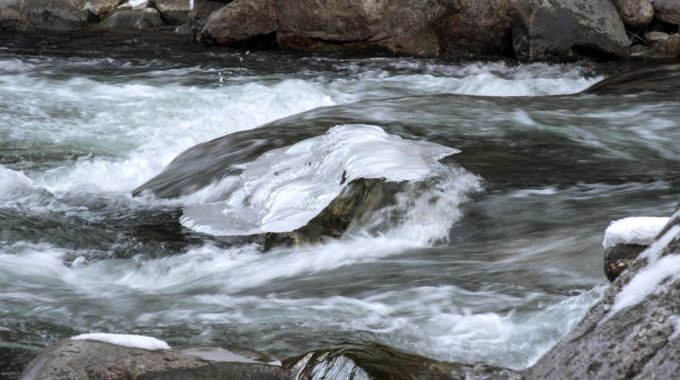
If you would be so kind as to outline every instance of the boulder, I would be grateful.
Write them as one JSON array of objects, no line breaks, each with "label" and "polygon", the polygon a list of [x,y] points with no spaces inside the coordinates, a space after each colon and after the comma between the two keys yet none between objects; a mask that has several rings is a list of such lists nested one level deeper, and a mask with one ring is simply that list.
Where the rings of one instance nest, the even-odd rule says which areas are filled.
[{"label": "boulder", "polygon": [[346,52],[379,51],[398,54],[409,54],[423,56],[436,55],[440,52],[434,23],[447,13],[455,9],[454,2],[447,0],[412,1],[406,0],[367,1],[357,0],[336,1],[314,0],[300,0],[293,2],[278,0],[236,0],[211,15],[201,32],[201,38],[228,46],[241,46],[255,39],[276,38],[277,45],[284,49],[308,51],[342,51]]},{"label": "boulder", "polygon": [[118,6],[121,0],[88,0],[83,4],[82,9],[84,16],[88,22],[95,23],[101,20]]},{"label": "boulder", "polygon": [[646,33],[644,37],[646,41],[653,45],[655,45],[668,39],[669,35],[666,33],[658,31],[651,31]]},{"label": "boulder", "polygon": [[224,7],[232,1],[230,0],[221,1],[217,0],[194,0],[194,8],[188,13],[189,23],[191,26],[191,33],[194,39],[200,39],[200,34],[207,20],[212,13]]},{"label": "boulder", "polygon": [[73,31],[83,29],[86,25],[86,21],[78,4],[73,0],[23,0],[14,2],[19,4],[14,9],[23,16],[30,28],[53,31]]},{"label": "boulder", "polygon": [[676,25],[680,25],[680,2],[676,0],[654,0],[653,5],[655,17],[660,20],[664,22]]},{"label": "boulder", "polygon": [[116,379],[184,379],[188,380],[201,379],[250,379],[254,380],[265,379],[280,380],[289,379],[290,375],[288,371],[264,355],[265,361],[260,357],[241,352],[233,352],[218,348],[193,348],[181,350],[167,350],[153,351],[116,345],[97,341],[66,339],[51,345],[29,364],[22,374],[23,379],[39,380],[43,379],[57,380]]},{"label": "boulder", "polygon": [[625,25],[630,28],[637,30],[645,27],[651,22],[654,16],[654,9],[650,0],[614,0],[614,3]]},{"label": "boulder", "polygon": [[98,25],[98,28],[107,29],[139,29],[139,30],[155,28],[163,26],[164,24],[157,10],[152,8],[148,8],[139,10],[129,9],[117,10],[112,13]]},{"label": "boulder", "polygon": [[151,2],[158,11],[165,22],[170,25],[180,25],[188,23],[189,19],[189,13],[191,10],[191,5],[190,0],[151,0]]},{"label": "boulder", "polygon": [[680,373],[680,349],[678,316],[680,311],[680,210],[678,210],[652,244],[628,270],[616,279],[605,293],[602,299],[591,308],[584,319],[564,338],[527,371],[526,379],[648,379],[653,378],[664,379],[677,378]]},{"label": "boulder", "polygon": [[622,21],[614,5],[608,0],[518,0],[513,27],[513,44],[516,55],[521,59],[526,61],[547,60],[571,60],[583,56],[597,58],[606,58],[627,57],[630,44]]},{"label": "boulder", "polygon": [[484,379],[490,380],[499,379],[521,379],[520,375],[512,370],[488,366],[483,364],[471,365],[438,361],[421,356],[400,351],[378,344],[354,344],[346,343],[319,350],[309,352],[300,356],[287,359],[283,362],[284,367],[291,370],[293,378],[301,380],[323,380],[350,379],[354,380],[385,379]]},{"label": "boulder", "polygon": [[670,58],[680,58],[680,34],[675,33],[669,36],[665,39],[656,43],[653,48],[647,51],[644,55],[644,57],[649,58],[665,59]]},{"label": "boulder", "polygon": [[13,9],[5,6],[0,6],[0,31],[15,30],[26,30],[28,26],[28,22],[20,13]]},{"label": "boulder", "polygon": [[512,22],[513,0],[463,0],[458,11],[449,13],[437,22],[437,32],[442,55],[452,56],[491,55],[513,55],[512,44]]}]

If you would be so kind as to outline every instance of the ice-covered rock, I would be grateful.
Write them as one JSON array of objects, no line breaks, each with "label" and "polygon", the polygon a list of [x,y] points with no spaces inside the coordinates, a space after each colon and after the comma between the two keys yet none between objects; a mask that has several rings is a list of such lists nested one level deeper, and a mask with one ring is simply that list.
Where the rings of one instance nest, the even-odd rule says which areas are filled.
[{"label": "ice-covered rock", "polygon": [[109,343],[116,345],[133,348],[138,348],[148,350],[169,350],[170,346],[166,342],[153,337],[138,335],[121,334],[99,333],[89,333],[85,334],[82,334],[72,337],[73,340],[84,340],[97,341]]}]

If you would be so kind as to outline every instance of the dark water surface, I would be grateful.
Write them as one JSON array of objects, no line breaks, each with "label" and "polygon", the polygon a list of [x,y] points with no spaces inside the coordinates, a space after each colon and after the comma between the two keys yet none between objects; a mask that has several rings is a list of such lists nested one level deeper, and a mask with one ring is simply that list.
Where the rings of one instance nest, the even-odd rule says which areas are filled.
[{"label": "dark water surface", "polygon": [[[22,366],[48,343],[86,331],[154,335],[174,345],[211,344],[248,347],[288,355],[344,341],[376,341],[438,359],[488,363],[516,368],[526,368],[565,334],[599,296],[607,282],[602,271],[602,234],[610,220],[631,215],[669,215],[680,193],[680,101],[674,92],[577,94],[620,67],[443,61],[402,58],[356,58],[227,50],[179,41],[167,36],[90,37],[78,39],[2,35],[0,39],[0,377],[14,378]],[[440,174],[416,195],[404,193],[401,220],[379,219],[380,233],[362,230],[326,244],[262,252],[257,245],[228,242],[181,226],[182,208],[211,201],[239,172],[204,191],[169,200],[131,197],[132,190],[162,171],[175,156],[189,147],[235,132],[211,147],[210,164],[195,159],[169,173],[170,182],[177,183],[179,172],[203,171],[207,181],[233,163],[251,163],[267,152],[319,136],[330,136],[316,145],[320,160],[334,153],[330,127],[351,128],[355,124],[377,126],[386,132],[385,144],[347,154],[412,161],[415,151],[390,146],[397,135],[418,146],[424,141],[461,150],[432,170]],[[330,181],[332,171],[321,168],[318,182]],[[242,177],[237,187],[261,182]],[[259,179],[279,176],[271,170]],[[289,183],[301,180],[292,174]]]}]

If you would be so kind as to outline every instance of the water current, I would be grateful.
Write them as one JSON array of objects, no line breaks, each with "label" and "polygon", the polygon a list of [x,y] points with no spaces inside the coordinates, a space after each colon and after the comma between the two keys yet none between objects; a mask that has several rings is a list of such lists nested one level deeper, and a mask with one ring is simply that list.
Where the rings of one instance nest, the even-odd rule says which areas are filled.
[{"label": "water current", "polygon": [[[652,93],[595,95],[580,93],[616,68],[581,64],[548,65],[493,61],[458,62],[433,59],[347,57],[227,50],[165,38],[117,37],[74,40],[57,36],[39,40],[24,36],[2,36],[0,40],[0,375],[10,378],[45,345],[62,338],[89,332],[144,334],[161,338],[173,345],[207,344],[249,347],[286,356],[344,341],[374,341],[441,360],[487,363],[525,369],[561,338],[600,296],[607,283],[602,270],[602,233],[611,220],[631,215],[670,215],[680,192],[680,100],[674,94]],[[340,192],[339,177],[345,176],[425,180],[399,196],[400,219],[374,216],[381,228],[351,230],[338,240],[298,247],[281,247],[265,252],[256,243],[227,243],[207,233],[232,234],[288,230],[304,224]],[[234,174],[167,200],[131,191],[161,172],[179,153],[195,145],[232,133],[244,144]],[[214,221],[232,216],[231,224]]]}]

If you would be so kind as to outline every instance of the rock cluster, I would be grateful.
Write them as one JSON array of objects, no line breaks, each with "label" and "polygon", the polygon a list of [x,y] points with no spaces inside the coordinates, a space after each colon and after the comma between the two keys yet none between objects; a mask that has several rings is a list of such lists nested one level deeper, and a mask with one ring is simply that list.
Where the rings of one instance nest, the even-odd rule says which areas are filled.
[{"label": "rock cluster", "polygon": [[475,56],[514,56],[526,61],[549,60],[564,61],[587,57],[598,59],[643,58],[678,58],[680,54],[680,2],[673,0],[401,0],[295,0],[3,0],[0,4],[0,30],[40,29],[58,31],[72,31],[90,28],[125,29],[153,29],[179,25],[176,32],[189,33],[196,39],[232,47],[273,48],[313,52],[332,52],[464,57]]}]

